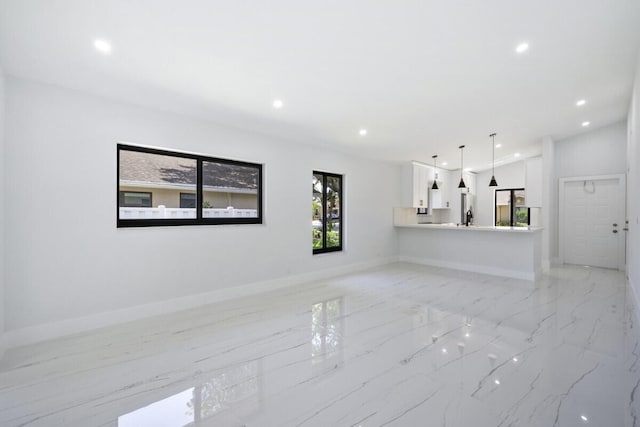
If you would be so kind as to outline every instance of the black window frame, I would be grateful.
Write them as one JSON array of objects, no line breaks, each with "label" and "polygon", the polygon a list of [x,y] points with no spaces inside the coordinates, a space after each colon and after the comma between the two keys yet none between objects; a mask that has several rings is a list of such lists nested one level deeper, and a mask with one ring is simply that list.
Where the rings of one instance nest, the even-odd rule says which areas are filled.
[{"label": "black window frame", "polygon": [[[525,188],[506,188],[504,189],[496,189],[494,193],[494,226],[497,226],[498,214],[497,195],[499,191],[509,191],[510,209],[510,223],[509,227],[513,227],[524,228],[519,226],[514,225],[516,217],[515,211],[526,207],[516,207],[516,200],[515,191],[525,191]],[[531,215],[530,208],[526,206],[527,212],[527,226],[530,226],[531,222]]]},{"label": "black window frame", "polygon": [[[313,248],[313,255],[333,252],[339,252],[343,250],[344,223],[344,203],[343,199],[344,193],[344,182],[343,175],[339,174],[314,170],[312,175],[322,175],[322,186],[323,190],[322,195],[322,212],[323,216],[322,227],[322,248]],[[340,222],[339,237],[339,245],[328,248],[327,245],[327,234],[326,230],[327,226],[327,194],[326,190],[328,177],[337,178],[340,184],[339,199],[339,218]]]},{"label": "black window frame", "polygon": [[[191,153],[173,151],[162,149],[123,144],[117,143],[116,189],[116,208],[117,228],[138,227],[155,227],[201,225],[228,225],[263,224],[263,164],[214,157]],[[120,182],[120,151],[130,151],[196,160],[196,201],[196,218],[154,219],[121,219],[119,202]],[[202,205],[203,197],[203,162],[210,162],[254,168],[258,170],[257,200],[257,217],[219,218],[204,218]]]}]

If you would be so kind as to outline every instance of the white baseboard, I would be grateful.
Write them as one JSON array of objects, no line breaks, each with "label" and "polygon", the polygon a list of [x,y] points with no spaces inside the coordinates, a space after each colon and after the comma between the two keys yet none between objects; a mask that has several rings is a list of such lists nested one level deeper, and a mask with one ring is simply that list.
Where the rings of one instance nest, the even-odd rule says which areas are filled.
[{"label": "white baseboard", "polygon": [[501,269],[499,268],[470,264],[423,258],[406,256],[402,256],[398,259],[403,262],[447,268],[452,269],[479,273],[525,280],[534,281],[542,275],[542,270],[534,272],[528,272],[516,270]]},{"label": "white baseboard", "polygon": [[289,276],[198,294],[126,308],[108,312],[99,313],[83,317],[64,320],[7,331],[0,338],[0,357],[4,348],[5,349],[31,344],[74,334],[86,332],[96,329],[187,309],[222,301],[254,295],[307,282],[327,279],[333,277],[383,265],[398,261],[397,256],[384,258],[301,274]]}]

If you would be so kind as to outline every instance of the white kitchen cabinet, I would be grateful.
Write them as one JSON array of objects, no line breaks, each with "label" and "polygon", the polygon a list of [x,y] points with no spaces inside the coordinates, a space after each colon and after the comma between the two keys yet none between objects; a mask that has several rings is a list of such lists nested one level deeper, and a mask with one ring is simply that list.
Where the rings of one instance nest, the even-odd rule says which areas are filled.
[{"label": "white kitchen cabinet", "polygon": [[429,172],[427,167],[418,163],[412,163],[413,169],[413,207],[418,208],[424,208],[428,207],[428,172]]},{"label": "white kitchen cabinet", "polygon": [[460,194],[463,192],[472,194],[476,194],[476,174],[467,172],[463,172],[463,178],[466,186],[467,187],[463,189],[458,187],[460,180],[460,171],[453,171],[449,172],[450,176],[450,186],[449,192],[451,199],[460,199]]},{"label": "white kitchen cabinet", "polygon": [[525,167],[525,205],[528,207],[542,207],[542,188],[543,184],[542,161],[541,156],[536,158],[531,158],[526,160]]},{"label": "white kitchen cabinet", "polygon": [[467,209],[471,209],[473,215],[476,215],[477,207],[475,202],[477,193],[477,174],[468,172],[470,173],[465,172],[464,177],[465,183],[467,187],[467,200],[466,198]]},{"label": "white kitchen cabinet", "polygon": [[475,195],[477,191],[476,184],[477,186],[476,174],[468,172],[463,172],[463,177],[466,187],[464,188],[458,188],[460,180],[460,170],[450,172],[450,181],[451,183],[449,192],[450,196],[450,203],[451,211],[449,217],[449,221],[455,223],[464,223],[464,218],[462,206],[462,198],[461,194],[466,194],[465,199],[466,205],[464,214],[470,206],[474,216],[476,212],[475,199]]},{"label": "white kitchen cabinet", "polygon": [[429,169],[428,166],[417,162],[413,162],[403,166],[402,171],[402,206],[406,207],[423,208],[428,208]]},{"label": "white kitchen cabinet", "polygon": [[[436,179],[432,174],[432,178],[429,183],[430,195],[429,207],[432,209],[449,209],[451,204],[450,199],[451,194],[450,187],[450,175],[448,170],[438,170]],[[436,180],[439,188],[436,190],[431,189],[434,177]]]},{"label": "white kitchen cabinet", "polygon": [[474,195],[477,193],[476,183],[477,185],[476,174],[468,172],[464,172],[463,176],[467,188],[466,192]]}]

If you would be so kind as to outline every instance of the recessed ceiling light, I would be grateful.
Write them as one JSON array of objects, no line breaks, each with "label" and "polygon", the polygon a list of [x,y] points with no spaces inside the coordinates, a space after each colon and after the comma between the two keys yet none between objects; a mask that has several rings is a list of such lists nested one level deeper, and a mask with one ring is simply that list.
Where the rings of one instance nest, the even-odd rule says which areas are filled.
[{"label": "recessed ceiling light", "polygon": [[100,52],[104,54],[108,54],[111,53],[112,48],[110,44],[107,41],[99,39],[94,41],[94,47]]},{"label": "recessed ceiling light", "polygon": [[589,121],[585,121],[580,124],[584,127],[588,127],[590,124],[590,122]]},{"label": "recessed ceiling light", "polygon": [[447,354],[448,352],[446,348],[442,348],[442,350],[441,350],[443,354]]},{"label": "recessed ceiling light", "polygon": [[500,385],[501,383],[499,379],[495,379],[494,382],[496,385]]},{"label": "recessed ceiling light", "polygon": [[359,135],[363,136],[367,135],[367,130],[365,129],[360,129],[359,131]]},{"label": "recessed ceiling light", "polygon": [[495,147],[497,148],[501,148],[502,145],[500,144],[496,144]]},{"label": "recessed ceiling light", "polygon": [[277,99],[273,101],[273,107],[277,109],[279,109],[283,107],[283,101],[279,99]]},{"label": "recessed ceiling light", "polygon": [[588,422],[588,417],[584,415],[581,415],[580,417],[582,421],[587,422]]},{"label": "recessed ceiling light", "polygon": [[448,165],[448,163],[446,162],[442,162],[443,167],[444,166]]},{"label": "recessed ceiling light", "polygon": [[520,157],[520,153],[515,153],[514,156],[516,157]]},{"label": "recessed ceiling light", "polygon": [[576,106],[582,106],[586,104],[586,100],[585,99],[581,99],[576,102]]},{"label": "recessed ceiling light", "polygon": [[517,363],[519,359],[517,357],[513,357],[512,360],[514,363]]},{"label": "recessed ceiling light", "polygon": [[516,52],[518,53],[522,53],[528,50],[529,46],[528,43],[520,43],[516,48]]}]

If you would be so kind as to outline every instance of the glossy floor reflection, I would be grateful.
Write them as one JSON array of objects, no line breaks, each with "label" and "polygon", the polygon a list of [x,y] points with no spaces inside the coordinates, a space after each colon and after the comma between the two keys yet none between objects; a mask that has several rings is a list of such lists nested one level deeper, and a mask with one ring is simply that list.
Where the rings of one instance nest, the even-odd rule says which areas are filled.
[{"label": "glossy floor reflection", "polygon": [[0,426],[13,426],[355,426],[634,426],[639,412],[640,349],[632,301],[622,273],[607,270],[572,267],[556,269],[536,283],[407,264],[394,264],[363,272],[155,318],[9,351],[0,363]]}]

